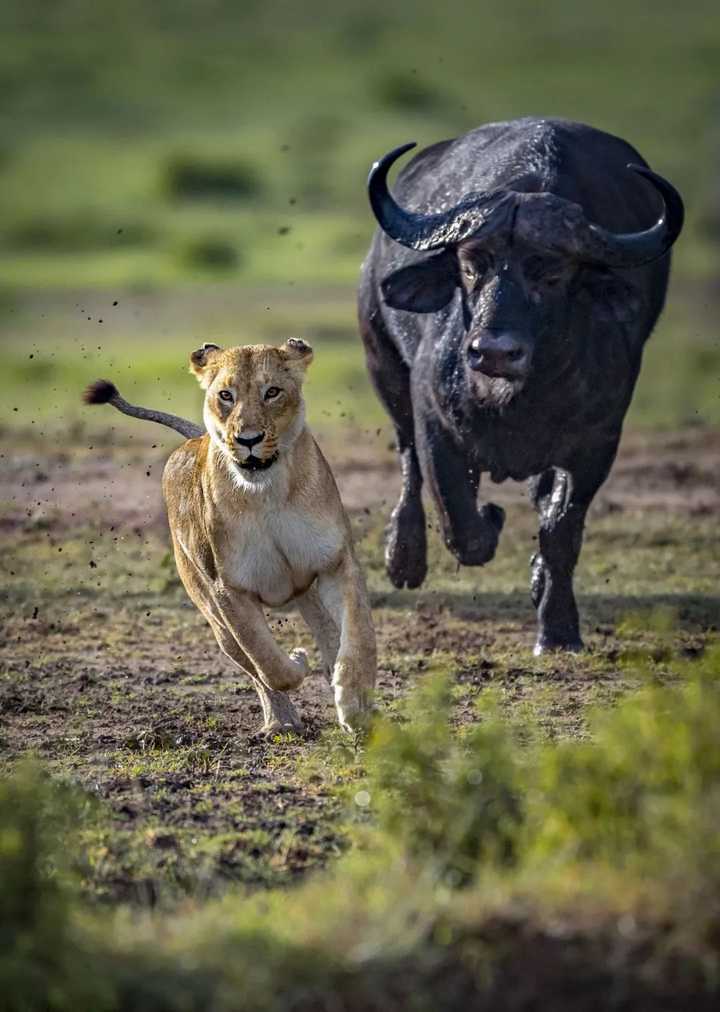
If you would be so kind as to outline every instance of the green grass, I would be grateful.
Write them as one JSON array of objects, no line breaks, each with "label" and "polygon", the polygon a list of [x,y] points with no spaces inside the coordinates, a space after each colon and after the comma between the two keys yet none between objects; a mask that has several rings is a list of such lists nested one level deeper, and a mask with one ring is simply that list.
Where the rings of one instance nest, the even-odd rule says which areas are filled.
[{"label": "green grass", "polygon": [[[349,0],[338,6],[315,0],[298,7],[276,0],[261,5],[220,0],[208,11],[202,2],[89,6],[81,0],[50,10],[38,0],[25,4],[4,4],[1,80],[7,98],[0,163],[0,212],[3,222],[0,274],[6,287],[151,286],[193,282],[209,275],[249,284],[352,282],[373,227],[363,191],[368,165],[384,150],[409,138],[425,143],[456,134],[486,121],[533,113],[580,119],[626,137],[687,194],[689,226],[678,248],[678,272],[684,277],[712,277],[718,260],[709,225],[717,219],[715,188],[707,170],[716,155],[717,127],[714,119],[719,16],[711,0],[680,8],[669,0],[653,4],[615,0],[601,5],[560,0],[539,11],[529,0],[487,0],[469,7],[458,0],[439,7],[424,0],[387,5]],[[189,166],[210,180],[205,198],[177,185],[177,164]],[[192,252],[200,241],[222,243],[232,254],[214,266]],[[212,190],[219,173],[246,181],[234,189]]]}]

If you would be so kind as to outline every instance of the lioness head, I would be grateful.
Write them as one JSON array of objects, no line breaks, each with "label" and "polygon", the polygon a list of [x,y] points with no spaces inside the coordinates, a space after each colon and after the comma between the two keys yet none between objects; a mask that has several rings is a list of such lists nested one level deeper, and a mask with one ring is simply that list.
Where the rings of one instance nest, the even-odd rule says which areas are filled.
[{"label": "lioness head", "polygon": [[225,349],[207,343],[190,355],[190,371],[195,374],[206,393],[203,416],[210,438],[229,460],[241,469],[243,476],[250,482],[272,466],[292,445],[304,427],[304,404],[301,390],[305,372],[313,357],[312,348],[301,339],[290,338],[281,346],[258,345]]}]

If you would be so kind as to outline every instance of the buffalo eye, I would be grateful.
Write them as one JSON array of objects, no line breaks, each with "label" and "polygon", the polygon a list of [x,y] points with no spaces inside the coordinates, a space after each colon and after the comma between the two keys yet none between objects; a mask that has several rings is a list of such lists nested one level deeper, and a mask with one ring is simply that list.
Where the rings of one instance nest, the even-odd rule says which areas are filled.
[{"label": "buffalo eye", "polygon": [[227,402],[233,402],[233,396],[232,392],[226,389],[220,390],[218,395],[221,400]]},{"label": "buffalo eye", "polygon": [[559,259],[552,259],[535,256],[527,259],[524,264],[524,272],[528,280],[533,283],[551,286],[562,280],[566,274],[566,263]]},{"label": "buffalo eye", "polygon": [[488,268],[488,260],[484,257],[475,257],[471,260],[461,260],[460,265],[461,272],[466,282],[472,285],[476,283],[486,272]]},{"label": "buffalo eye", "polygon": [[274,399],[282,392],[279,387],[274,386],[270,386],[266,391],[264,397],[266,401]]}]

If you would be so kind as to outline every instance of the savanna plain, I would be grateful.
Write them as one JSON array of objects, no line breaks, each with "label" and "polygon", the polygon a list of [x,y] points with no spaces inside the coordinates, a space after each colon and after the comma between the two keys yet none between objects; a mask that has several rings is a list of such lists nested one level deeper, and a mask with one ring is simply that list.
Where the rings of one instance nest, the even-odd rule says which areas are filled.
[{"label": "savanna plain", "polygon": [[[200,4],[48,5],[4,4],[1,81],[10,101],[0,114],[1,538],[0,733],[0,1009],[159,1010],[580,1009],[712,1009],[720,996],[720,668],[717,517],[720,506],[720,223],[718,86],[720,20],[713,4],[553,4],[542,13],[529,3],[429,4]],[[482,495],[506,507],[507,520],[496,559],[483,569],[459,568],[441,543],[430,511],[430,577],[419,591],[395,591],[383,572],[383,531],[400,486],[392,432],[369,385],[354,319],[354,282],[373,229],[362,186],[369,162],[405,139],[431,142],[485,121],[533,112],[578,118],[624,136],[685,193],[689,210],[665,313],[650,343],[616,467],[592,506],[576,582],[587,652],[535,658],[527,573],[537,528],[524,486],[483,484]],[[160,493],[162,466],[177,436],[79,401],[84,385],[102,375],[131,401],[200,419],[201,397],[186,361],[197,344],[278,342],[301,336],[316,349],[306,388],[310,424],[333,467],[366,572],[379,639],[378,717],[368,740],[342,734],[307,631],[292,611],[272,613],[271,626],[285,647],[308,647],[314,671],[296,694],[306,733],[265,740],[254,689],[226,662],[176,577]]]}]

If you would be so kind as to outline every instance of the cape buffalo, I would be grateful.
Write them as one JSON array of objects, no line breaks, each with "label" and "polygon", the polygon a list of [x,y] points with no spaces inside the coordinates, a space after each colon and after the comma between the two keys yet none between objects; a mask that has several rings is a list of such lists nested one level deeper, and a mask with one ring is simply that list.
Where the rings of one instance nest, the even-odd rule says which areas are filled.
[{"label": "cape buffalo", "polygon": [[359,297],[360,326],[372,381],[395,426],[403,476],[403,490],[391,518],[386,547],[387,571],[394,586],[419,587],[427,573],[425,519],[420,489],[425,481],[435,503],[447,547],[463,565],[482,565],[492,560],[504,521],[504,510],[491,503],[477,507],[480,476],[487,471],[493,481],[530,479],[530,495],[539,515],[539,550],[531,560],[531,594],[538,613],[537,651],[582,648],[572,582],[588,506],[610,470],[640,367],[643,347],[663,307],[670,265],[669,250],[683,227],[683,203],[675,188],[650,170],[639,154],[623,140],[582,124],[552,119],[528,118],[485,125],[463,136],[425,148],[400,172],[393,197],[386,182],[390,167],[413,143],[397,148],[373,165],[368,182],[370,203],[380,225],[363,268]]}]

